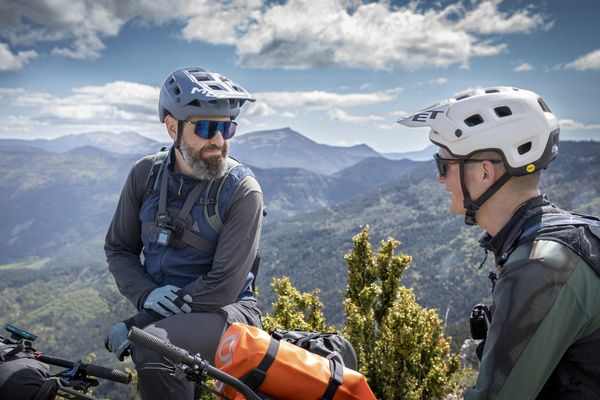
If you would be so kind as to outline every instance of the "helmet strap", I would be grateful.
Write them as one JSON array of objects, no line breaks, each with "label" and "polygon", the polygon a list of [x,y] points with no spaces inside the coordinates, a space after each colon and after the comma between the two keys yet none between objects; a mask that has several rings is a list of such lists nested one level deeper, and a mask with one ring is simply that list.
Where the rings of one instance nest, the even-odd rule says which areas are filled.
[{"label": "helmet strap", "polygon": [[465,183],[464,174],[464,162],[459,162],[461,187],[463,194],[465,213],[465,224],[472,226],[477,224],[476,213],[484,203],[504,185],[511,177],[507,172],[506,172],[476,200],[472,200]]},{"label": "helmet strap", "polygon": [[185,161],[185,157],[181,150],[181,142],[183,134],[184,125],[184,121],[178,119],[177,124],[177,137],[174,143],[174,146],[179,152],[184,161]]}]

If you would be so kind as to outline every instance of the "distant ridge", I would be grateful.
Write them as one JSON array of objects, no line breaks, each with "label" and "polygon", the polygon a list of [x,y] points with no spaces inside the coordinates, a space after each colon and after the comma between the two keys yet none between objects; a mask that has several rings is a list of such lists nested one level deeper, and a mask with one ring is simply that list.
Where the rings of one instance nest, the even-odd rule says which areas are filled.
[{"label": "distant ridge", "polygon": [[80,147],[94,147],[106,151],[119,154],[132,154],[141,155],[155,152],[161,147],[161,143],[134,132],[128,131],[119,133],[105,132],[95,132],[65,135],[54,139],[37,139],[31,140],[9,139],[4,139],[0,140],[0,146],[4,147],[23,148],[36,148],[57,153],[64,153]]},{"label": "distant ridge", "polygon": [[425,148],[421,150],[408,152],[394,153],[383,153],[382,155],[387,158],[395,160],[399,160],[404,159],[416,161],[426,161],[431,160],[433,155],[437,150],[435,145],[431,144]]},{"label": "distant ridge", "polygon": [[348,147],[333,146],[316,143],[290,128],[286,127],[281,129],[253,132],[241,135],[230,142],[230,154],[245,163],[263,168],[301,168],[323,174],[332,174],[350,166],[365,158],[381,156],[380,154],[365,144]]},{"label": "distant ridge", "polygon": [[[327,175],[337,172],[369,157],[380,157],[380,154],[365,144],[348,147],[332,146],[318,143],[287,127],[286,128],[252,132],[235,137],[229,144],[229,154],[244,163],[261,168],[301,168],[314,172]],[[72,134],[53,139],[37,139],[31,140],[9,139],[0,139],[0,148],[25,149],[39,149],[45,151],[57,153],[63,153],[84,147],[94,147],[108,152],[120,154],[129,154],[139,156],[155,153],[163,146],[169,146],[171,143],[161,143],[134,132],[113,133],[109,132],[92,132],[80,134]]]}]

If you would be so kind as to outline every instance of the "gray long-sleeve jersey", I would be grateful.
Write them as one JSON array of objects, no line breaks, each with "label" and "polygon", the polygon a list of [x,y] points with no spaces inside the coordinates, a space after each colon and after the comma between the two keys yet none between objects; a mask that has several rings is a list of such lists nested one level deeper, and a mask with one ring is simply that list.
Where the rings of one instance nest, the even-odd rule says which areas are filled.
[{"label": "gray long-sleeve jersey", "polygon": [[[193,312],[211,312],[235,301],[250,271],[257,253],[259,243],[263,213],[263,196],[258,182],[251,176],[246,176],[240,182],[232,196],[219,236],[211,271],[192,282],[184,288],[193,298],[191,306]],[[129,173],[110,226],[106,235],[105,250],[109,268],[121,293],[131,301],[138,310],[142,309],[146,296],[158,286],[145,271],[140,258],[143,248],[141,237],[140,209],[144,200],[145,181],[152,164],[152,155],[137,162]]]}]

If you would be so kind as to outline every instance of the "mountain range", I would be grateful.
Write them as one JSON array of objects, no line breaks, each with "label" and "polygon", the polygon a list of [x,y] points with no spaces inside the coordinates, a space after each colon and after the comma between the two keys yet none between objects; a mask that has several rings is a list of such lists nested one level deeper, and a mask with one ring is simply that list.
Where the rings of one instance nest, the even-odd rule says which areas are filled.
[{"label": "mountain range", "polygon": [[[459,344],[466,335],[468,313],[474,304],[490,299],[490,289],[487,274],[492,265],[491,259],[478,269],[485,254],[476,244],[480,229],[463,225],[462,216],[447,215],[448,194],[435,180],[435,167],[431,161],[396,160],[388,159],[365,147],[337,148],[316,144],[288,128],[242,135],[237,139],[249,138],[231,147],[231,154],[252,167],[263,190],[268,214],[264,222],[261,249],[263,257],[258,278],[259,301],[267,312],[274,297],[270,283],[272,278],[287,275],[303,292],[319,288],[329,323],[343,325],[342,292],[346,285],[346,268],[343,256],[352,248],[352,236],[369,224],[373,246],[390,236],[402,241],[398,250],[412,256],[413,260],[403,279],[403,284],[413,288],[421,304],[437,309]],[[104,261],[103,240],[125,178],[134,162],[143,154],[155,152],[161,143],[154,142],[142,153],[113,151],[114,142],[73,137],[68,140],[39,142],[35,146],[12,140],[0,140],[0,207],[3,211],[0,221],[0,284],[0,322],[10,322],[39,334],[38,347],[45,351],[68,358],[77,358],[94,351],[100,363],[117,366],[103,347],[103,338],[108,327],[131,314],[134,310],[118,293]],[[600,142],[561,142],[558,158],[543,175],[542,188],[559,207],[600,216]],[[335,154],[342,154],[345,160],[326,172],[322,167],[310,169]],[[278,152],[289,154],[279,160],[285,165],[267,167],[261,163],[274,161],[273,154]],[[105,396],[119,399],[118,391]],[[78,147],[68,147],[81,138]],[[107,135],[118,141],[119,135]]]},{"label": "mountain range", "polygon": [[[249,165],[261,168],[299,168],[326,175],[338,172],[365,158],[384,157],[395,160],[404,159],[417,160],[430,159],[433,152],[430,147],[419,152],[393,153],[388,157],[377,152],[365,144],[350,147],[332,146],[318,143],[311,140],[290,128],[282,128],[273,130],[252,132],[237,136],[229,142],[229,151],[231,155]],[[20,139],[0,139],[0,149],[26,151],[33,148],[55,153],[63,153],[84,147],[89,147],[123,155],[141,156],[154,153],[164,146],[170,146],[168,142],[158,142],[134,132],[111,133],[107,132],[93,132],[84,134],[68,135],[53,139],[24,140]]]}]

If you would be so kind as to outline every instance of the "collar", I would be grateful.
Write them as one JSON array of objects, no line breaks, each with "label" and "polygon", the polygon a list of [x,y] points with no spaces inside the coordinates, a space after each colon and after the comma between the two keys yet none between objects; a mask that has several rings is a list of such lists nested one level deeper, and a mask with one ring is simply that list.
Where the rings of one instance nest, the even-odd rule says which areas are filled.
[{"label": "collar", "polygon": [[501,266],[505,262],[524,228],[535,222],[535,216],[541,216],[543,206],[553,206],[547,199],[545,195],[541,195],[532,198],[526,202],[515,212],[511,218],[499,232],[493,237],[487,232],[483,234],[479,240],[479,244],[487,251],[492,251],[496,259],[496,264]]}]

